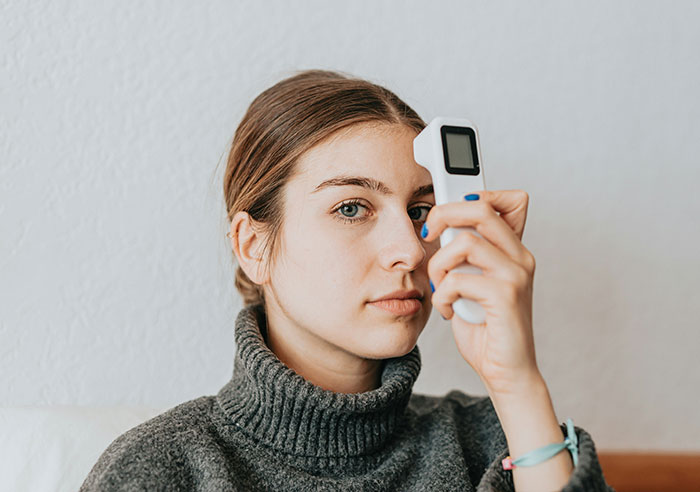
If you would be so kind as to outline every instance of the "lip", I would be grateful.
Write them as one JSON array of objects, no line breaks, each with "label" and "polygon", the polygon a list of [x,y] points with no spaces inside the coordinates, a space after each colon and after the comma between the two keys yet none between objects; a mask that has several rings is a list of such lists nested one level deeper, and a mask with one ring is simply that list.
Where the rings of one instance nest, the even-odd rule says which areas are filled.
[{"label": "lip", "polygon": [[416,298],[410,298],[400,299],[394,298],[392,299],[387,299],[371,302],[369,304],[398,316],[407,316],[415,314],[422,308],[422,303],[420,299]]},{"label": "lip", "polygon": [[409,290],[397,290],[379,298],[369,302],[369,304],[398,316],[407,316],[415,314],[422,308],[422,303],[423,297],[420,291],[414,289]]},{"label": "lip", "polygon": [[415,299],[422,300],[423,296],[422,296],[421,292],[415,289],[409,290],[398,290],[369,302],[375,303],[374,302],[387,300],[398,299]]}]

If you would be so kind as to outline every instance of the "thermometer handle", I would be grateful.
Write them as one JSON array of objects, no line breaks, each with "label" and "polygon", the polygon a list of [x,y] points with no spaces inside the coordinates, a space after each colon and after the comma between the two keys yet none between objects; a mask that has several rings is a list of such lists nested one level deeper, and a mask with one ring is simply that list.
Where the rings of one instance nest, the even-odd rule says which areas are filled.
[{"label": "thermometer handle", "polygon": [[[473,300],[465,298],[459,298],[452,304],[452,308],[456,314],[466,322],[476,324],[482,324],[485,320],[485,310],[479,303]],[[479,237],[483,237],[472,227],[459,227],[455,228],[446,228],[440,236],[441,248],[452,241],[457,235],[466,230]],[[451,269],[451,271],[472,274],[482,274],[482,269],[465,262]]]}]

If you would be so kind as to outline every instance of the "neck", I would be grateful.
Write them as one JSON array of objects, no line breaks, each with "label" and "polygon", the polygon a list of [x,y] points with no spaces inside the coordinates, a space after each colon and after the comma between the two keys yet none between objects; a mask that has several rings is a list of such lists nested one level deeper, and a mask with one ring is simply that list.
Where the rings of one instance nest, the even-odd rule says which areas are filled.
[{"label": "neck", "polygon": [[373,390],[380,386],[383,360],[368,359],[349,352],[288,321],[275,309],[267,310],[267,323],[265,341],[270,350],[286,365],[313,384],[327,390],[339,393],[360,393]]},{"label": "neck", "polygon": [[420,371],[421,361],[417,344],[407,355],[382,360],[379,386],[372,390],[360,393],[346,394],[327,390],[308,381],[282,362],[267,346],[263,338],[266,322],[265,309],[259,304],[243,308],[237,317],[235,338],[236,352],[233,377],[217,394],[218,407],[223,412],[222,417],[239,432],[267,447],[280,451],[297,466],[317,471],[319,466],[332,467],[365,467],[381,457],[378,453],[393,437],[404,420],[413,385]]}]

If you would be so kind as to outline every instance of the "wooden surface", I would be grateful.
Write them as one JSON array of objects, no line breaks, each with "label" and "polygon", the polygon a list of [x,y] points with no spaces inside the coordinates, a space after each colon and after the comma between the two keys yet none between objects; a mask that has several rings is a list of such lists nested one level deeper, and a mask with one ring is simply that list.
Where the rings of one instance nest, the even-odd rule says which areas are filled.
[{"label": "wooden surface", "polygon": [[606,482],[618,492],[700,492],[700,454],[650,453],[628,452],[608,452],[600,450],[598,455]]}]

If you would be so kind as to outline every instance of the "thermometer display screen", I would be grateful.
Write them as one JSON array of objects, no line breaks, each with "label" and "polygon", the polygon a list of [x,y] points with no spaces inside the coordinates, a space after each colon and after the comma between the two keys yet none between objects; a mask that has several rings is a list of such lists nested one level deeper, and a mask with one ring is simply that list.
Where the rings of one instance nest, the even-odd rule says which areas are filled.
[{"label": "thermometer display screen", "polygon": [[443,126],[441,129],[442,142],[446,169],[448,173],[478,175],[479,173],[479,165],[475,134],[473,129],[468,127],[463,127]]}]

